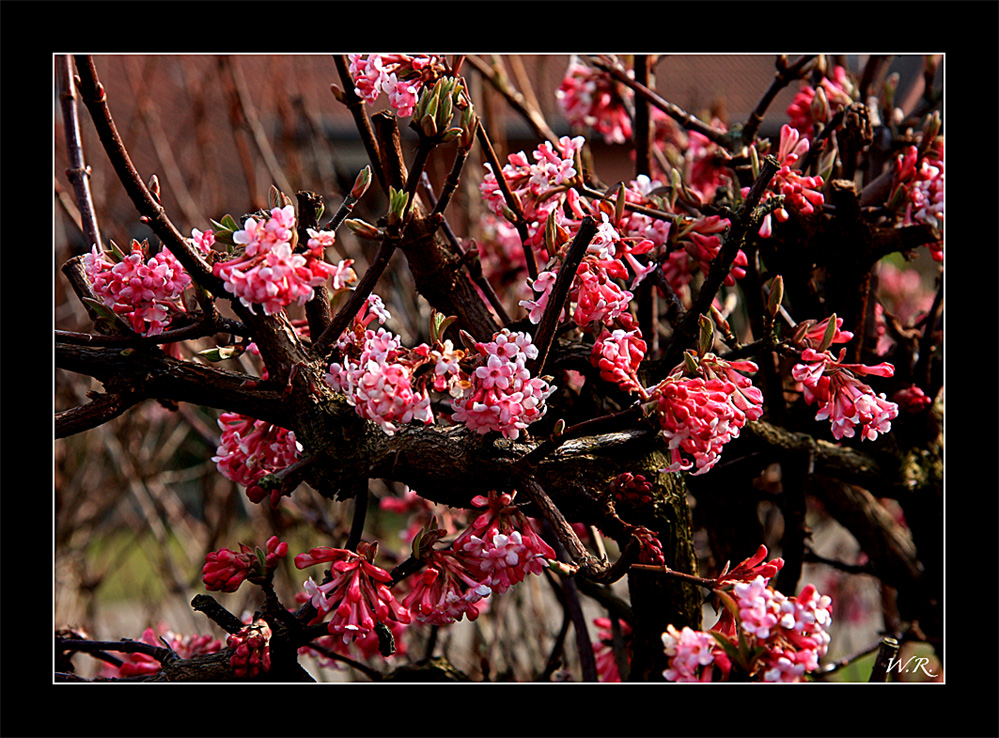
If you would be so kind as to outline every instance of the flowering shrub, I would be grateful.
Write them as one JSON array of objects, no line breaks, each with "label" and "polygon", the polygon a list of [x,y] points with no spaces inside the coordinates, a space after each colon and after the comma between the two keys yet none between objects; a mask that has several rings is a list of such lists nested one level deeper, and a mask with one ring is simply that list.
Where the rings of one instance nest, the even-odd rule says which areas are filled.
[{"label": "flowering shrub", "polygon": [[[812,56],[775,59],[776,71],[747,120],[731,120],[720,105],[704,120],[662,97],[656,82],[670,59],[593,55],[555,58],[554,90],[520,90],[531,76],[518,66],[508,75],[503,57],[383,53],[333,57],[334,99],[357,125],[370,162],[342,192],[307,165],[277,176],[283,149],[268,152],[253,128],[269,173],[295,183],[295,193],[270,188],[268,208],[209,221],[180,236],[156,180],[138,174],[110,120],[115,84],[101,84],[90,58],[56,64],[92,114],[96,134],[158,248],[133,240],[124,254],[94,227],[79,135],[65,128],[85,241],[62,270],[97,332],[59,328],[55,347],[59,375],[57,523],[114,520],[118,498],[102,508],[104,489],[130,489],[157,535],[185,536],[183,551],[206,551],[192,607],[227,633],[225,641],[152,629],[117,650],[67,627],[57,633],[56,674],[75,679],[74,654],[88,653],[109,663],[100,674],[109,679],[304,680],[335,668],[344,679],[817,682],[856,662],[840,637],[854,620],[840,602],[856,572],[899,593],[877,620],[898,639],[943,643],[936,526],[942,480],[944,147],[932,58],[925,59],[921,102],[901,110],[894,76],[875,90],[877,68],[849,69]],[[123,442],[80,460],[61,440],[120,417]],[[521,146],[492,139],[505,121],[481,121],[487,87],[529,124]],[[275,101],[256,90],[232,96],[233,119],[252,120],[252,100]],[[133,452],[151,467],[128,479],[114,476]],[[828,551],[828,530],[844,528],[852,547]],[[62,388],[67,373],[85,374],[104,386]],[[794,94],[788,109],[767,109],[785,86]],[[67,89],[58,98],[67,123],[77,99]],[[215,451],[207,468],[192,460],[206,441]],[[60,548],[86,539],[59,529]],[[162,565],[180,588],[177,565]]]}]

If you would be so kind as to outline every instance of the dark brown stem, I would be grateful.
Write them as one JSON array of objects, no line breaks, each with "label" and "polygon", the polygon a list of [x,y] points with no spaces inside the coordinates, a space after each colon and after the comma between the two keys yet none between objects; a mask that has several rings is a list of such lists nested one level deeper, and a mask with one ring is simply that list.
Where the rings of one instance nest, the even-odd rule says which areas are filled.
[{"label": "dark brown stem", "polygon": [[326,354],[360,310],[373,290],[379,279],[387,267],[396,249],[398,242],[396,238],[389,236],[383,240],[373,260],[347,301],[334,317],[327,328],[314,343],[314,351],[320,355]]},{"label": "dark brown stem", "polygon": [[98,78],[93,58],[89,56],[77,56],[76,61],[80,83],[81,98],[88,109],[110,161],[127,193],[141,215],[197,283],[219,294],[224,294],[224,286],[221,279],[214,276],[204,259],[171,222],[158,200],[149,190],[134,166],[122,141],[108,107],[104,89]]},{"label": "dark brown stem", "polygon": [[760,99],[742,129],[742,140],[749,143],[754,139],[768,108],[780,91],[793,81],[802,77],[808,70],[810,64],[817,58],[813,55],[806,55],[801,57],[789,66],[786,65],[786,59],[782,56],[778,57],[777,70],[774,78],[769,87]]},{"label": "dark brown stem", "polygon": [[483,152],[496,178],[497,184],[508,207],[515,217],[514,225],[520,236],[523,248],[529,276],[532,280],[537,278],[538,273],[537,266],[532,248],[527,244],[528,236],[527,226],[521,206],[509,187],[502,172],[503,167],[496,154],[484,126],[480,124],[476,130],[476,136]]},{"label": "dark brown stem", "polygon": [[726,133],[707,124],[672,103],[668,102],[655,92],[628,76],[621,67],[605,58],[591,58],[591,63],[598,68],[608,73],[617,81],[629,87],[682,125],[686,129],[700,133],[711,141],[729,150],[733,148],[733,144]]},{"label": "dark brown stem", "polygon": [[560,267],[546,307],[534,336],[534,344],[538,349],[538,356],[529,362],[528,367],[534,375],[540,374],[544,369],[549,354],[556,330],[578,268],[596,232],[596,222],[589,216],[584,217]]},{"label": "dark brown stem", "polygon": [[379,164],[381,160],[381,154],[379,145],[373,131],[370,121],[365,113],[363,100],[355,93],[354,84],[349,72],[349,61],[345,55],[334,55],[333,60],[343,86],[343,93],[344,103],[353,117],[369,160],[375,169],[375,174],[384,192],[387,193],[387,182],[385,173]]},{"label": "dark brown stem", "polygon": [[59,91],[70,167],[66,173],[73,187],[76,197],[76,203],[80,213],[82,227],[87,247],[101,246],[100,230],[96,217],[90,185],[90,169],[86,164],[82,147],[76,91],[72,77],[72,65],[70,56],[59,56],[57,60]]}]

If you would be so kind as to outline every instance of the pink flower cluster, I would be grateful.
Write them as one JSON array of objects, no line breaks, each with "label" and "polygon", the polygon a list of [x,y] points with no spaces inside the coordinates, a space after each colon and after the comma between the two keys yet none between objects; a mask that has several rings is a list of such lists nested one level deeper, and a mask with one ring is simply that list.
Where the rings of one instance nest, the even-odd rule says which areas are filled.
[{"label": "pink flower cluster", "polygon": [[619,328],[609,332],[605,327],[598,336],[591,352],[590,362],[600,370],[600,375],[603,380],[617,384],[625,392],[642,392],[643,389],[637,374],[639,366],[644,358],[647,348],[646,342],[641,338],[638,328],[628,331]]},{"label": "pink flower cluster", "polygon": [[354,81],[356,93],[369,104],[373,104],[383,92],[387,95],[390,104],[400,116],[407,117],[412,114],[421,91],[426,83],[435,80],[441,73],[441,61],[437,56],[396,54],[352,54],[348,56],[350,75]]},{"label": "pink flower cluster", "polygon": [[148,259],[146,255],[147,243],[133,240],[128,254],[117,260],[108,252],[98,249],[96,243],[83,260],[86,275],[101,303],[125,319],[136,333],[152,336],[161,334],[175,315],[186,312],[181,296],[191,283],[191,278],[170,251],[163,249]]},{"label": "pink flower cluster", "polygon": [[425,362],[426,352],[420,353],[403,348],[401,338],[385,328],[380,327],[374,330],[368,327],[376,318],[382,325],[390,316],[377,295],[371,295],[355,319],[353,330],[345,331],[336,344],[343,360],[331,364],[325,380],[335,390],[344,394],[359,416],[376,422],[387,435],[392,435],[399,430],[400,424],[417,421],[429,424],[433,422],[429,395],[426,388],[418,386],[414,379],[414,372],[418,366]]},{"label": "pink flower cluster", "polygon": [[[898,225],[926,224],[938,231],[942,231],[944,219],[944,178],[943,145],[941,140],[936,147],[920,158],[916,146],[909,146],[905,152],[897,157],[898,163],[895,178],[895,193],[892,199],[893,203],[901,202],[903,217]],[[930,251],[932,258],[939,262],[943,262],[943,245],[941,239],[931,244]]]},{"label": "pink flower cluster", "polygon": [[670,681],[682,682],[727,680],[736,665],[753,680],[766,682],[802,681],[805,674],[818,668],[820,658],[828,652],[832,608],[830,598],[819,594],[813,584],[806,585],[797,597],[788,597],[768,585],[769,581],[784,565],[780,558],[765,563],[766,547],[760,546],[756,554],[717,578],[714,591],[726,605],[718,622],[708,633],[686,627],[679,631],[670,625],[662,637],[669,664],[663,675]]},{"label": "pink flower cluster", "polygon": [[606,143],[625,143],[632,135],[631,119],[626,104],[634,95],[629,89],[617,83],[605,72],[594,69],[580,62],[577,57],[572,57],[565,74],[556,92],[556,98],[560,108],[570,124],[577,127],[590,127],[604,138]]},{"label": "pink flower cluster", "polygon": [[227,639],[227,647],[235,649],[229,661],[236,677],[253,677],[270,670],[271,660],[269,644],[272,634],[270,627],[264,620],[259,619],[241,629],[238,633],[229,635]]},{"label": "pink flower cluster", "polygon": [[266,219],[246,218],[243,229],[234,232],[232,237],[234,242],[245,247],[243,253],[227,261],[213,265],[213,273],[224,281],[225,289],[238,298],[243,305],[253,311],[256,305],[262,305],[266,315],[274,315],[293,302],[302,305],[314,296],[316,287],[324,283],[331,275],[343,271],[324,261],[323,250],[333,237],[328,231],[323,237],[318,232],[308,242],[305,254],[292,252],[296,239],[294,206],[289,205],[281,208],[273,208]]},{"label": "pink flower cluster", "polygon": [[[781,129],[781,134],[777,157],[780,167],[770,184],[764,200],[776,194],[785,196],[784,204],[804,215],[809,215],[824,204],[824,196],[821,191],[824,184],[821,176],[806,176],[793,167],[809,149],[809,139],[801,134],[797,129],[785,124]],[[786,208],[782,206],[775,209],[764,217],[759,230],[759,235],[764,238],[769,238],[773,231],[772,215],[779,222],[786,222],[790,216]],[[749,192],[748,186],[741,191],[744,196]]]},{"label": "pink flower cluster", "polygon": [[762,417],[762,394],[742,372],[755,372],[759,368],[751,361],[729,362],[709,353],[698,360],[695,374],[687,375],[686,363],[677,367],[667,378],[649,393],[656,400],[657,414],[664,439],[668,442],[671,464],[662,471],[674,472],[687,471],[697,476],[708,471],[717,463],[724,445],[738,436],[745,423]]},{"label": "pink flower cluster", "polygon": [[311,577],[305,582],[305,591],[317,613],[314,622],[321,622],[331,614],[327,627],[330,634],[339,637],[345,644],[372,633],[377,623],[410,623],[410,616],[407,610],[398,603],[387,585],[392,581],[389,573],[372,563],[377,548],[376,544],[359,543],[357,552],[329,547],[317,547],[295,557],[295,567],[302,569],[322,563],[330,563],[329,580],[318,585]]},{"label": "pink flower cluster", "polygon": [[[809,139],[813,136],[815,123],[825,124],[830,116],[853,102],[853,86],[848,77],[847,70],[840,66],[835,66],[832,71],[832,76],[823,76],[817,88],[804,82],[786,110],[791,126]],[[820,120],[816,118],[815,100],[818,88],[826,101],[819,109],[826,117]]]},{"label": "pink flower cluster", "polygon": [[733,591],[738,605],[739,625],[743,633],[768,646],[762,665],[764,681],[800,681],[804,674],[818,668],[820,658],[827,653],[830,638],[827,629],[831,621],[831,601],[829,597],[819,595],[813,584],[806,585],[797,597],[788,597],[768,586],[762,575],[750,582],[740,582],[734,585]]},{"label": "pink flower cluster", "polygon": [[891,429],[891,422],[898,414],[898,405],[886,399],[885,393],[876,394],[873,389],[858,379],[856,375],[893,376],[895,367],[886,362],[873,366],[842,363],[845,349],[836,358],[828,351],[819,352],[807,347],[801,354],[801,362],[792,368],[792,378],[802,383],[804,399],[809,404],[816,404],[820,407],[815,420],[830,420],[833,435],[837,440],[853,437],[859,427],[861,439],[875,441],[880,433],[888,433]]},{"label": "pink flower cluster", "polygon": [[[294,432],[261,420],[257,420],[232,412],[221,413],[218,424],[222,431],[219,447],[212,461],[216,463],[219,472],[228,479],[244,486],[248,497],[254,502],[260,502],[267,493],[256,484],[266,475],[281,470],[298,460],[301,452],[301,447],[296,441]],[[276,503],[279,493],[275,491],[272,495],[272,503]]]},{"label": "pink flower cluster", "polygon": [[275,569],[280,559],[286,556],[288,549],[287,543],[279,541],[274,535],[266,543],[266,550],[258,548],[254,549],[245,544],[240,544],[240,552],[224,548],[206,555],[202,573],[205,587],[210,591],[235,592],[244,580],[259,581],[266,577],[267,573]]},{"label": "pink flower cluster", "polygon": [[[573,138],[563,137],[554,145],[549,140],[541,144],[533,154],[534,164],[530,162],[524,152],[508,155],[508,162],[500,173],[521,205],[527,225],[528,237],[526,245],[536,248],[544,248],[545,224],[550,213],[558,209],[564,199],[560,195],[577,176],[576,159],[586,140],[581,135]],[[480,190],[490,210],[498,216],[505,217],[507,206],[497,180],[497,175],[487,163],[488,172],[484,175]]]},{"label": "pink flower cluster", "polygon": [[474,346],[484,360],[468,377],[470,384],[454,402],[453,421],[461,423],[482,434],[492,431],[501,432],[505,438],[517,439],[521,431],[547,413],[546,400],[556,389],[541,377],[532,377],[525,364],[528,360],[537,357],[538,349],[533,344],[529,334],[502,329],[489,343],[477,342]]},{"label": "pink flower cluster", "polygon": [[[634,293],[621,287],[621,282],[631,279],[630,289],[634,289],[656,266],[654,261],[644,264],[636,258],[653,250],[655,243],[648,238],[624,237],[611,221],[607,203],[591,207],[574,189],[565,192],[564,203],[569,215],[561,208],[551,213],[567,242],[575,233],[584,217],[592,217],[597,224],[597,229],[575,274],[569,293],[572,320],[582,328],[598,322],[630,321],[626,314]],[[520,304],[527,309],[532,322],[538,323],[546,308],[556,281],[561,255],[559,253],[533,283],[533,289],[539,295],[533,300],[523,300]]]},{"label": "pink flower cluster", "polygon": [[486,508],[458,538],[452,546],[453,550],[463,553],[478,572],[481,580],[495,593],[500,594],[521,581],[529,574],[540,574],[556,556],[555,551],[537,534],[531,522],[513,503],[515,493],[490,492],[487,496],[478,495],[472,499],[473,506]]},{"label": "pink flower cluster", "polygon": [[666,680],[673,682],[709,682],[714,680],[716,666],[720,667],[722,679],[726,678],[730,670],[728,658],[714,637],[708,632],[696,631],[687,626],[678,631],[673,625],[669,625],[662,635],[662,640],[665,652],[669,659],[669,666],[663,673]]},{"label": "pink flower cluster", "polygon": [[493,592],[481,575],[472,568],[467,557],[452,549],[440,550],[432,549],[423,555],[426,567],[415,576],[415,583],[402,602],[417,621],[440,626],[447,625],[466,617],[471,621],[477,620],[482,605],[481,601]]}]

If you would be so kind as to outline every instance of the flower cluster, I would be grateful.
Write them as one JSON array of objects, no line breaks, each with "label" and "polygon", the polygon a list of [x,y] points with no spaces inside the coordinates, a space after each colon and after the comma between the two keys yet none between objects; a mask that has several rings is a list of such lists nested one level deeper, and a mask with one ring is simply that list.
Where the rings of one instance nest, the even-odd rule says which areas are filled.
[{"label": "flower cluster", "polygon": [[707,472],[718,462],[722,448],[732,439],[737,437],[745,423],[762,417],[762,394],[742,372],[756,372],[758,367],[750,361],[726,361],[709,352],[697,360],[690,353],[684,363],[674,369],[667,378],[649,393],[656,401],[656,412],[664,439],[668,442],[671,464],[663,470],[671,472],[697,470],[690,473],[697,475]]},{"label": "flower cluster", "polygon": [[612,494],[617,501],[624,501],[634,505],[649,504],[652,500],[652,484],[642,475],[636,475],[629,472],[624,472],[616,477],[610,485]]},{"label": "flower cluster", "polygon": [[[898,226],[917,224],[928,225],[938,232],[943,230],[944,214],[944,177],[943,144],[941,139],[935,147],[930,149],[920,158],[916,146],[909,146],[903,154],[898,155],[893,194],[890,202],[903,212]],[[930,245],[931,256],[936,261],[943,262],[943,246],[941,238]]]},{"label": "flower cluster", "polygon": [[348,54],[350,76],[354,81],[356,93],[368,104],[373,104],[383,92],[387,95],[390,104],[402,118],[412,114],[424,85],[438,77],[441,72],[441,61],[437,56],[397,54],[370,55],[366,54]]},{"label": "flower cluster", "polygon": [[808,138],[813,137],[815,124],[828,122],[829,116],[848,106],[854,101],[855,89],[848,76],[846,69],[840,66],[834,66],[831,76],[823,76],[817,87],[804,83],[795,95],[786,112],[791,126]]},{"label": "flower cluster", "polygon": [[294,558],[296,568],[303,569],[321,563],[331,563],[328,581],[318,584],[310,577],[305,583],[305,591],[317,613],[314,622],[321,622],[331,614],[327,627],[330,634],[341,638],[345,644],[372,632],[377,624],[391,622],[410,623],[410,616],[407,610],[399,604],[388,587],[391,577],[388,572],[372,563],[378,546],[361,542],[356,551],[327,547],[317,547]]},{"label": "flower cluster", "polygon": [[403,604],[418,621],[435,625],[447,625],[466,617],[471,621],[477,620],[482,605],[481,601],[493,592],[483,577],[470,566],[467,558],[452,549],[438,550],[432,548],[421,555],[425,563],[424,569],[415,576],[416,581],[408,595],[403,599]]},{"label": "flower cluster", "polygon": [[227,639],[227,647],[235,649],[229,661],[236,677],[254,677],[271,669],[270,642],[272,632],[265,620],[259,619],[241,629],[238,633],[229,635]]},{"label": "flower cluster", "polygon": [[485,361],[468,376],[469,385],[453,403],[455,411],[451,420],[462,423],[479,433],[499,431],[508,439],[516,439],[527,426],[544,416],[547,410],[545,402],[555,389],[544,378],[532,377],[526,366],[527,361],[537,357],[538,351],[529,334],[502,329],[489,343],[477,342],[474,347]]},{"label": "flower cluster", "polygon": [[669,666],[663,673],[666,680],[673,682],[709,682],[714,680],[716,665],[721,671],[722,680],[728,677],[731,667],[727,656],[710,633],[694,630],[687,626],[678,631],[673,625],[669,625],[662,635],[664,650],[669,659]]},{"label": "flower cluster", "polygon": [[869,375],[891,377],[894,373],[894,367],[886,362],[873,366],[843,363],[845,348],[836,358],[829,352],[806,348],[801,354],[801,361],[792,368],[792,378],[802,383],[804,399],[808,404],[820,406],[815,420],[830,420],[833,435],[837,440],[853,437],[859,427],[861,439],[875,441],[880,433],[891,431],[891,422],[898,414],[898,406],[887,399],[884,393],[878,394],[856,376]]},{"label": "flower cluster", "polygon": [[591,363],[600,370],[601,379],[617,384],[624,392],[640,392],[642,387],[637,375],[638,369],[646,353],[647,345],[637,328],[629,331],[618,329],[609,332],[605,327],[597,337],[590,355]]},{"label": "flower cluster", "polygon": [[[254,502],[260,502],[267,494],[257,483],[266,475],[281,470],[298,460],[302,449],[296,440],[294,432],[264,421],[255,419],[233,412],[221,413],[218,424],[222,432],[216,455],[212,458],[222,476],[246,487],[247,496]],[[275,491],[272,495],[272,503],[276,503],[280,493]]]},{"label": "flower cluster", "polygon": [[[584,217],[591,217],[597,224],[596,231],[578,267],[569,291],[572,318],[578,327],[586,327],[597,322],[610,323],[620,320],[629,322],[628,307],[634,296],[631,291],[650,273],[656,269],[655,261],[643,264],[637,257],[653,250],[656,243],[646,237],[624,237],[611,220],[610,205],[605,202],[590,206],[574,189],[565,192],[564,201],[568,216],[562,208],[553,212],[558,252],[533,282],[533,289],[537,295],[535,299],[521,301],[521,305],[529,311],[529,319],[535,323],[539,322],[546,308],[556,281],[562,255]],[[630,279],[629,289],[624,289],[620,283]]]},{"label": "flower cluster", "polygon": [[806,585],[797,597],[788,597],[769,586],[769,581],[783,565],[782,558],[765,562],[766,548],[761,546],[755,555],[717,578],[714,590],[725,606],[718,623],[708,632],[696,631],[688,627],[678,630],[670,625],[662,637],[669,664],[663,675],[669,682],[726,681],[736,666],[753,680],[766,682],[803,681],[805,674],[818,668],[820,659],[828,650],[832,608],[830,598],[819,594],[813,584]]},{"label": "flower cluster", "polygon": [[529,574],[540,574],[547,566],[547,562],[556,557],[555,551],[538,535],[529,519],[512,503],[516,493],[491,492],[486,496],[478,495],[472,499],[472,504],[480,508],[487,507],[458,538],[452,546],[453,550],[463,553],[481,576],[481,580],[495,593],[500,594],[521,581]]},{"label": "flower cluster", "polygon": [[293,302],[302,305],[314,296],[316,287],[326,282],[331,275],[343,270],[324,261],[324,248],[334,238],[330,232],[316,233],[308,240],[306,253],[298,253],[294,251],[297,238],[294,206],[274,207],[267,218],[246,218],[242,229],[232,232],[233,243],[244,247],[242,253],[233,258],[213,265],[213,273],[223,280],[226,291],[239,298],[240,302],[253,312],[258,304],[262,306],[266,315],[274,315]]},{"label": "flower cluster", "polygon": [[606,143],[625,143],[632,135],[631,118],[626,104],[633,96],[629,89],[617,83],[605,72],[594,69],[580,62],[577,57],[572,57],[564,76],[556,92],[556,98],[560,108],[570,124],[579,127],[589,127],[602,136]]},{"label": "flower cluster", "polygon": [[186,312],[181,296],[191,283],[191,278],[172,253],[165,249],[147,258],[147,243],[132,240],[129,253],[117,258],[118,254],[101,250],[95,244],[90,252],[85,255],[83,261],[86,275],[96,295],[103,305],[124,318],[136,333],[152,336],[161,334],[175,315]]},{"label": "flower cluster", "polygon": [[[810,215],[825,202],[821,189],[825,185],[821,176],[806,176],[794,167],[810,148],[809,139],[792,126],[785,124],[781,129],[781,134],[777,157],[780,167],[771,182],[764,196],[764,200],[777,195],[784,195],[784,206],[778,207],[764,216],[758,233],[762,238],[769,238],[773,231],[772,215],[779,222],[786,222],[790,216],[785,206],[789,206],[801,215]],[[741,191],[744,197],[750,188],[746,187]]]},{"label": "flower cluster", "polygon": [[401,424],[418,421],[428,424],[434,422],[427,388],[418,386],[414,379],[415,369],[425,361],[426,356],[403,348],[401,338],[383,327],[375,329],[368,327],[376,319],[383,325],[390,317],[378,295],[371,295],[355,318],[353,330],[345,331],[336,344],[342,361],[332,363],[325,377],[326,382],[335,390],[344,394],[359,416],[376,422],[386,434],[393,435]]},{"label": "flower cluster", "polygon": [[209,591],[235,592],[244,580],[260,581],[276,568],[280,559],[286,556],[288,549],[287,543],[279,541],[275,535],[266,541],[266,550],[258,548],[254,549],[245,544],[240,543],[240,551],[235,551],[225,548],[207,554],[202,572],[204,584]]},{"label": "flower cluster", "polygon": [[[545,224],[550,213],[557,211],[563,199],[560,195],[579,174],[577,158],[585,142],[581,135],[573,138],[561,137],[556,145],[549,141],[544,142],[532,154],[535,163],[530,162],[524,152],[508,155],[508,164],[503,167],[500,173],[521,205],[527,226],[528,238],[525,245],[536,248],[544,248]],[[488,172],[484,175],[480,190],[489,209],[498,216],[505,217],[509,210],[497,180],[497,173],[492,171],[491,165],[486,164]]]}]

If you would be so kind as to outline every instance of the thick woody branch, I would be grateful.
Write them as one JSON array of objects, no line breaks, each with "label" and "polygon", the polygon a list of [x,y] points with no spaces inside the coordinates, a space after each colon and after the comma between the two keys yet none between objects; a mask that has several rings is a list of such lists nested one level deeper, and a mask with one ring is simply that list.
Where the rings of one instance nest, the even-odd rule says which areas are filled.
[{"label": "thick woody branch", "polygon": [[[287,428],[294,428],[294,410],[282,397],[280,391],[271,388],[256,377],[170,358],[157,349],[142,349],[94,348],[57,342],[55,349],[55,367],[91,376],[112,387],[141,387],[141,396],[183,402],[237,412]],[[69,415],[62,426],[57,425],[57,436],[61,429],[70,430],[84,411],[78,410]],[[110,397],[102,405],[114,407]],[[129,399],[127,395],[117,402]]]}]

